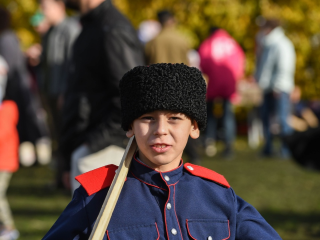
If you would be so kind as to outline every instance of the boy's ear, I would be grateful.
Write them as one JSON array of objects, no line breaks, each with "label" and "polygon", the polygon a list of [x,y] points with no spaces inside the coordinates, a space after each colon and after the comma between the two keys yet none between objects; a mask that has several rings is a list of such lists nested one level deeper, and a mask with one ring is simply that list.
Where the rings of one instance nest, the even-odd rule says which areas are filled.
[{"label": "boy's ear", "polygon": [[129,138],[131,138],[134,134],[133,130],[131,129],[133,128],[129,129],[126,133],[126,136]]},{"label": "boy's ear", "polygon": [[198,123],[197,122],[193,120],[192,123],[191,127],[190,136],[192,139],[197,139],[200,135],[200,131],[198,125]]}]

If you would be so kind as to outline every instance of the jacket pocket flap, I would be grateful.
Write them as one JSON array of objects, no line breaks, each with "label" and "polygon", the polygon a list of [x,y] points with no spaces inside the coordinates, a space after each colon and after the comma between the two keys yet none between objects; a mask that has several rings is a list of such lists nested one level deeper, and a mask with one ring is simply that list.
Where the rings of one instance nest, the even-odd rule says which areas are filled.
[{"label": "jacket pocket flap", "polygon": [[225,240],[229,238],[230,236],[229,220],[213,219],[187,219],[186,221],[188,233],[191,238],[197,240],[205,239],[220,240]]},{"label": "jacket pocket flap", "polygon": [[107,230],[107,232],[108,240],[158,240],[160,237],[157,225],[155,222],[154,224],[138,225],[131,226],[120,228],[109,230]]}]

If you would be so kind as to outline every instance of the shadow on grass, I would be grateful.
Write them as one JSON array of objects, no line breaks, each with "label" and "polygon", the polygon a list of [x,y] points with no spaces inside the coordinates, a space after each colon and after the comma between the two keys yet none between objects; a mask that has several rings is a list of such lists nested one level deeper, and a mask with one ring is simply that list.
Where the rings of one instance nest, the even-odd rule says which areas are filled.
[{"label": "shadow on grass", "polygon": [[303,231],[306,237],[315,238],[320,239],[320,212],[299,213],[291,212],[279,212],[267,210],[263,210],[258,212],[266,219],[268,223],[276,229],[280,229],[287,232],[295,233]]}]

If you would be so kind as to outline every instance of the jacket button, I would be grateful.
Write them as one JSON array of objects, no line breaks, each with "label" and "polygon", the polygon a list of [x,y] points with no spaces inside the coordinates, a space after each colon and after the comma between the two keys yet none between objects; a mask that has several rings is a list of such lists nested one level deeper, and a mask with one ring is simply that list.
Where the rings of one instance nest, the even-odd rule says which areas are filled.
[{"label": "jacket button", "polygon": [[177,234],[177,230],[174,228],[172,228],[171,232],[174,236],[175,235]]},{"label": "jacket button", "polygon": [[170,203],[167,204],[167,209],[170,210],[171,208],[172,207]]},{"label": "jacket button", "polygon": [[212,240],[214,239],[210,236],[206,239],[211,240]]},{"label": "jacket button", "polygon": [[170,179],[166,174],[164,177],[166,181],[169,181]]}]

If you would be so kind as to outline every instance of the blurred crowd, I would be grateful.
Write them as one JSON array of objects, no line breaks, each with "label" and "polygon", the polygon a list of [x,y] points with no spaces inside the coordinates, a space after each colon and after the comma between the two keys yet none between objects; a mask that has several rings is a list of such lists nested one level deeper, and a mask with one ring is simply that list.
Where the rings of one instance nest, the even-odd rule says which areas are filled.
[{"label": "blurred crowd", "polygon": [[[259,32],[252,38],[256,45],[256,70],[252,76],[245,76],[245,53],[242,48],[228,32],[218,26],[211,26],[208,36],[197,49],[192,49],[188,40],[178,29],[178,23],[173,13],[167,10],[160,10],[154,20],[148,19],[140,24],[138,30],[134,29],[129,20],[120,13],[109,0],[39,0],[39,10],[30,18],[30,23],[41,38],[41,42],[34,44],[24,52],[20,50],[19,41],[10,24],[10,12],[4,8],[0,8],[0,219],[1,225],[0,236],[9,236],[4,239],[15,239],[19,236],[15,228],[5,194],[12,173],[18,169],[19,165],[26,166],[51,164],[56,174],[55,187],[75,190],[79,185],[73,177],[108,163],[119,163],[115,159],[121,159],[127,140],[121,128],[120,102],[118,84],[124,73],[136,66],[163,62],[170,63],[183,63],[201,70],[207,83],[207,104],[208,124],[201,141],[189,140],[185,152],[190,162],[201,164],[199,149],[203,146],[206,156],[213,157],[219,154],[228,161],[234,157],[234,143],[237,133],[236,108],[245,108],[247,112],[247,134],[249,147],[256,148],[262,144],[260,155],[262,159],[277,156],[283,159],[294,158],[301,164],[311,168],[319,169],[320,165],[316,160],[320,159],[315,144],[319,142],[320,99],[311,101],[301,99],[301,89],[294,83],[295,67],[295,49],[291,41],[287,38],[279,20],[260,17],[257,21]],[[67,7],[78,12],[71,17],[66,14]],[[273,143],[274,138],[278,138],[282,144],[278,150]],[[216,146],[220,140],[223,144],[223,151],[219,153]]]}]

